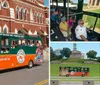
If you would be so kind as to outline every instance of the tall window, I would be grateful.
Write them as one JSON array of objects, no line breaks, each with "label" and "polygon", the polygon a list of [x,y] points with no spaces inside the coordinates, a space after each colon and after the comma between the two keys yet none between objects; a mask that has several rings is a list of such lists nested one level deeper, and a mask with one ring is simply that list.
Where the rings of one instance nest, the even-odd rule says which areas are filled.
[{"label": "tall window", "polygon": [[23,19],[23,13],[24,9],[22,8],[21,7],[20,14],[20,19]]},{"label": "tall window", "polygon": [[44,19],[43,14],[41,12],[41,20],[40,20],[43,25]]},{"label": "tall window", "polygon": [[42,23],[42,12],[40,15],[40,23]]},{"label": "tall window", "polygon": [[0,0],[0,11],[2,7],[2,1]]},{"label": "tall window", "polygon": [[27,9],[25,9],[24,12],[24,20],[27,20]]},{"label": "tall window", "polygon": [[33,12],[31,8],[30,11],[30,20],[33,21]]},{"label": "tall window", "polygon": [[16,18],[19,19],[19,8],[17,6],[16,11]]},{"label": "tall window", "polygon": [[37,22],[37,14],[38,13],[34,12],[34,21]]},{"label": "tall window", "polygon": [[34,18],[34,12],[33,14],[33,22],[35,22],[35,18],[34,20],[35,16]]},{"label": "tall window", "polygon": [[9,4],[7,0],[5,0],[3,3],[3,8],[8,8],[9,6]]},{"label": "tall window", "polygon": [[42,24],[45,23],[44,16],[42,14]]},{"label": "tall window", "polygon": [[3,30],[4,33],[8,33],[8,29],[7,25],[4,25]]},{"label": "tall window", "polygon": [[41,14],[39,12],[39,23],[41,23]]},{"label": "tall window", "polygon": [[37,23],[39,23],[39,11],[37,14]]}]

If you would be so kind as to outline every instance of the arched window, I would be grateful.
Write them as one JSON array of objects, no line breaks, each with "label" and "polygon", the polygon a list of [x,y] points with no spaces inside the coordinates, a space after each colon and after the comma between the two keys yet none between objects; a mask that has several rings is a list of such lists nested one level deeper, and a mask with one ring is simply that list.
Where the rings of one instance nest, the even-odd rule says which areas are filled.
[{"label": "arched window", "polygon": [[21,19],[25,18],[23,17],[23,13],[24,9],[22,8],[21,7],[20,14],[20,19]]},{"label": "arched window", "polygon": [[42,23],[42,12],[40,15],[40,23]]},{"label": "arched window", "polygon": [[24,20],[27,20],[27,9],[25,9],[24,12]]},{"label": "arched window", "polygon": [[33,22],[35,22],[34,17],[34,13],[33,16]]},{"label": "arched window", "polygon": [[17,7],[16,10],[16,18],[19,19],[19,7]]},{"label": "arched window", "polygon": [[44,18],[43,14],[41,12],[41,24],[43,24]]},{"label": "arched window", "polygon": [[4,25],[3,30],[4,33],[8,33],[8,26],[6,25]]},{"label": "arched window", "polygon": [[15,34],[18,34],[18,31],[15,27]]},{"label": "arched window", "polygon": [[39,11],[37,14],[37,23],[39,23]]},{"label": "arched window", "polygon": [[37,22],[37,14],[35,10],[34,15],[34,21]]},{"label": "arched window", "polygon": [[39,12],[39,23],[41,23],[41,14]]},{"label": "arched window", "polygon": [[33,21],[33,12],[31,8],[30,11],[30,20]]},{"label": "arched window", "polygon": [[0,11],[2,7],[2,1],[0,0]]},{"label": "arched window", "polygon": [[5,0],[3,3],[3,8],[9,8],[9,4],[7,0]]}]

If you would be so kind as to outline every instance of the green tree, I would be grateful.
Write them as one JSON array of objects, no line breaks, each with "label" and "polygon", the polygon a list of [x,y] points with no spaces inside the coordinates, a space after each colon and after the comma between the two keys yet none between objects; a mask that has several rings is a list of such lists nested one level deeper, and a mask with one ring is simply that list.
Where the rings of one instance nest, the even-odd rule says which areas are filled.
[{"label": "green tree", "polygon": [[100,62],[100,57],[97,57],[97,62]]},{"label": "green tree", "polygon": [[54,52],[52,47],[50,47],[50,61],[57,59],[56,58],[56,56]]},{"label": "green tree", "polygon": [[87,58],[91,59],[95,59],[97,54],[97,52],[93,50],[90,50],[90,51],[86,53],[87,57]]},{"label": "green tree", "polygon": [[69,58],[72,52],[71,51],[69,48],[63,48],[63,50],[61,50],[61,55],[67,57],[67,60]]}]

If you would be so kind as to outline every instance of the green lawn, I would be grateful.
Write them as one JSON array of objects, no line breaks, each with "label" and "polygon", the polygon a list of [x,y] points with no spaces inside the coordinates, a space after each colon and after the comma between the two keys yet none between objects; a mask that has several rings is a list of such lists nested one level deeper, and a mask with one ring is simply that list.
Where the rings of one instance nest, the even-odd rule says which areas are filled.
[{"label": "green lawn", "polygon": [[77,64],[73,63],[70,63],[66,64],[51,64],[50,68],[51,66],[50,74],[51,72],[51,76],[59,76],[59,67],[62,66],[78,66],[76,67],[81,66],[85,66],[90,68],[90,77],[92,77],[99,76],[100,74],[100,64],[85,64],[75,63]]},{"label": "green lawn", "polygon": [[67,62],[68,63],[78,63],[76,62],[81,63],[85,63],[83,62],[87,60],[81,59],[71,59],[71,58],[67,60],[62,61],[65,63]]},{"label": "green lawn", "polygon": [[[95,21],[96,19],[96,17],[91,16],[87,16],[87,26],[89,27],[90,26],[94,26]],[[92,10],[88,12],[90,12],[99,13],[100,15],[100,9],[96,9],[98,10]],[[99,28],[100,28],[100,18],[99,18],[96,24],[96,27]],[[84,20],[86,17],[86,15],[84,15],[83,18]]]},{"label": "green lawn", "polygon": [[89,11],[90,12],[99,13],[100,15],[100,9],[98,9]]}]

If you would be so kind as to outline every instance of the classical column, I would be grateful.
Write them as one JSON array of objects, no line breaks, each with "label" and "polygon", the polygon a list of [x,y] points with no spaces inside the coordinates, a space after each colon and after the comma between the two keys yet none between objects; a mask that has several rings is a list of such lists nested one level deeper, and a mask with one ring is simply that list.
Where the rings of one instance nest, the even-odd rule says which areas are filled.
[{"label": "classical column", "polygon": [[100,0],[99,2],[99,8],[100,6]]},{"label": "classical column", "polygon": [[93,6],[93,1],[95,0],[91,0],[90,6]]},{"label": "classical column", "polygon": [[90,1],[92,0],[88,0],[88,6],[90,6]]},{"label": "classical column", "polygon": [[94,6],[97,6],[98,0],[95,0],[95,2]]},{"label": "classical column", "polygon": [[88,0],[88,9],[90,6],[91,0]]}]

